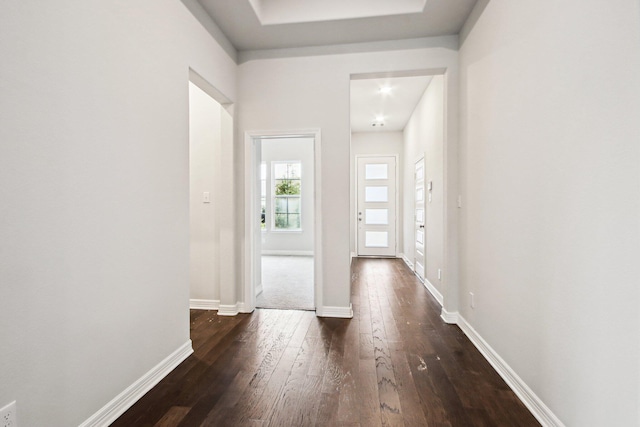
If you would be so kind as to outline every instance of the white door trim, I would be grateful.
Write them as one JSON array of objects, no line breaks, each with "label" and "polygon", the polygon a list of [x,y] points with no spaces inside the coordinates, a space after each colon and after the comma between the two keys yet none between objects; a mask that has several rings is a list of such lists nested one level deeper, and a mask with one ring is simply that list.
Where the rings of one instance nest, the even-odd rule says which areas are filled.
[{"label": "white door trim", "polygon": [[321,171],[321,129],[296,129],[287,130],[245,131],[244,143],[245,197],[245,204],[244,227],[245,231],[244,252],[244,312],[251,312],[255,310],[255,273],[254,268],[256,261],[256,249],[253,237],[259,224],[257,220],[259,216],[258,212],[256,188],[254,184],[257,180],[256,172],[257,168],[255,156],[255,140],[262,138],[272,138],[281,137],[285,138],[302,137],[314,138],[314,289],[314,303],[317,310],[323,307],[322,234]]},{"label": "white door trim", "polygon": [[[419,158],[414,162],[413,197],[413,230],[414,252],[413,257],[414,273],[424,284],[426,280],[426,270],[427,256],[426,252],[427,242],[426,226],[427,212],[427,205],[428,201],[426,199],[428,191],[426,185],[426,170],[425,153],[421,153]],[[418,247],[417,243],[418,223],[417,215],[418,201],[416,196],[418,187],[417,184],[418,183],[416,171],[419,163],[421,163],[423,173],[422,180],[422,188],[423,192],[422,205],[423,214],[422,223],[423,236],[422,249],[422,263],[418,263]],[[423,267],[421,273],[419,266]]]},{"label": "white door trim", "polygon": [[357,154],[355,157],[354,169],[355,173],[355,177],[354,208],[353,214],[355,223],[355,253],[357,257],[359,252],[358,217],[358,163],[359,159],[364,158],[389,157],[395,158],[396,167],[395,168],[395,209],[396,213],[395,218],[395,255],[397,258],[399,251],[398,245],[399,237],[399,219],[402,215],[399,206],[400,186],[399,188],[400,174],[399,154]]}]

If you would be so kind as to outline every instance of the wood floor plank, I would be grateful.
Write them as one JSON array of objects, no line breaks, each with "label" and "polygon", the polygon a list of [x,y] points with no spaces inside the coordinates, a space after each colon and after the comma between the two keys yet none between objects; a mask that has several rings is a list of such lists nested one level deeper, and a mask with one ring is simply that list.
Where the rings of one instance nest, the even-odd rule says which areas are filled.
[{"label": "wood floor plank", "polygon": [[194,353],[113,423],[114,427],[307,426],[420,426],[439,427],[540,426],[535,419],[457,326],[445,324],[440,317],[440,305],[400,259],[355,259],[352,264],[351,288],[354,319],[317,318],[313,312],[274,310],[263,309],[233,317],[218,316],[214,311],[190,310],[190,324]]},{"label": "wood floor plank", "polygon": [[360,416],[360,421],[363,426],[381,426],[380,400],[378,391],[377,376],[374,359],[362,360],[358,374],[358,387],[359,401],[358,408]]},{"label": "wood floor plank", "polygon": [[422,408],[423,404],[416,389],[412,373],[408,363],[407,356],[402,342],[391,343],[391,357],[398,388],[398,393],[402,410],[403,419],[405,426],[423,426],[427,425]]},{"label": "wood floor plank", "polygon": [[192,408],[175,406],[169,409],[165,414],[153,427],[172,427],[178,425],[185,416],[190,410]]}]

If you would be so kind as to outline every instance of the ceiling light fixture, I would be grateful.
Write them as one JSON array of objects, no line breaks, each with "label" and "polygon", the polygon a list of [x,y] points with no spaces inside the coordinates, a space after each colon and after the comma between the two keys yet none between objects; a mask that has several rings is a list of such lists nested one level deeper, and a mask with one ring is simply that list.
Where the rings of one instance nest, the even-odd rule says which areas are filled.
[{"label": "ceiling light fixture", "polygon": [[379,90],[380,93],[384,95],[387,95],[391,93],[392,88],[389,86],[381,86]]},{"label": "ceiling light fixture", "polygon": [[383,115],[379,115],[375,117],[375,120],[372,124],[373,127],[379,126],[381,127],[385,125],[384,121],[384,117]]}]

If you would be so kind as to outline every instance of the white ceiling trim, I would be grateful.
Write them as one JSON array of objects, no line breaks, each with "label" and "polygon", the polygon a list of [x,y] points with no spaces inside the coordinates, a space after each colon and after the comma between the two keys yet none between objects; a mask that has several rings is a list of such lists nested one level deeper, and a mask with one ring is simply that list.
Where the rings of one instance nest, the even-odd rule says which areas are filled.
[{"label": "white ceiling trim", "polygon": [[[198,12],[205,11],[238,52],[251,51],[365,43],[457,35],[464,24],[477,0],[400,0],[196,0],[200,5]],[[413,13],[402,13],[403,11],[421,9],[408,9],[406,5],[421,6],[423,10]],[[357,11],[354,5],[370,5],[369,9]],[[371,6],[386,3],[387,10]],[[391,5],[405,5],[390,11]],[[195,0],[182,0],[186,4]]]},{"label": "white ceiling trim", "polygon": [[280,25],[285,24],[330,21],[398,15],[422,13],[425,7],[426,0],[351,0],[347,2],[342,0],[304,1],[296,0],[248,0],[262,25]]}]

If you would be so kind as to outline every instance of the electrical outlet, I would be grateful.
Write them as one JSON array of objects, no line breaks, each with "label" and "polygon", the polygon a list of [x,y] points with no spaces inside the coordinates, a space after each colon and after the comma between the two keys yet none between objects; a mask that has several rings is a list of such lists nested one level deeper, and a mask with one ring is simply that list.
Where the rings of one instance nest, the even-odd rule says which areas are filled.
[{"label": "electrical outlet", "polygon": [[469,292],[469,303],[471,308],[474,309],[475,307],[475,301],[474,294],[473,292]]},{"label": "electrical outlet", "polygon": [[14,401],[0,409],[0,427],[17,427],[16,406],[16,401]]}]

